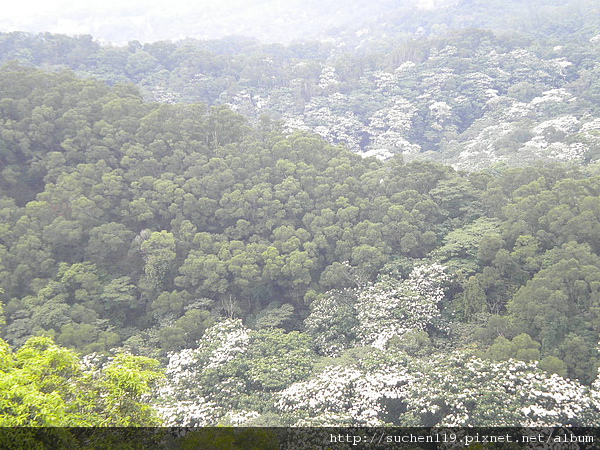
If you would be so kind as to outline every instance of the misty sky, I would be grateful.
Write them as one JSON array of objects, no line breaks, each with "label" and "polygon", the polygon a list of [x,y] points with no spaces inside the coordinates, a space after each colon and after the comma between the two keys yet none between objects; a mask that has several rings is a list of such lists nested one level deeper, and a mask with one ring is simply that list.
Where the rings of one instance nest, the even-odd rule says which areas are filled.
[{"label": "misty sky", "polygon": [[331,28],[360,25],[356,22],[376,17],[388,8],[416,2],[423,6],[430,6],[437,0],[227,0],[79,0],[13,0],[0,9],[0,31],[18,31],[62,33],[72,35],[89,34],[103,41],[121,44],[131,40],[146,42],[168,39],[174,40],[190,37],[205,39],[219,38],[228,35],[254,36],[264,41],[283,42],[314,37]]},{"label": "misty sky", "polygon": [[[220,22],[220,16],[233,15],[240,2],[239,0],[203,0],[196,2],[181,0],[129,0],[125,1],[113,0],[76,1],[72,0],[21,0],[3,6],[0,16],[0,31],[8,31],[53,32],[73,35],[80,34],[91,34],[95,37],[108,41],[150,40],[161,39],[178,39],[186,36],[178,26],[190,15],[204,14],[206,21]],[[206,34],[198,29],[198,35]]]},{"label": "misty sky", "polygon": [[136,39],[142,42],[148,42],[165,39],[175,40],[190,37],[207,39],[233,35],[255,36],[262,40],[283,42],[313,35],[325,29],[346,24],[369,11],[377,12],[377,3],[384,7],[398,2],[379,0],[368,2],[360,1],[350,2],[350,11],[355,10],[351,16],[344,6],[349,4],[340,0],[202,0],[198,1],[182,0],[129,0],[125,1],[111,0],[78,1],[70,0],[17,0],[3,5],[0,14],[0,31],[19,31],[63,33],[71,35],[90,34],[96,38],[117,44]]}]

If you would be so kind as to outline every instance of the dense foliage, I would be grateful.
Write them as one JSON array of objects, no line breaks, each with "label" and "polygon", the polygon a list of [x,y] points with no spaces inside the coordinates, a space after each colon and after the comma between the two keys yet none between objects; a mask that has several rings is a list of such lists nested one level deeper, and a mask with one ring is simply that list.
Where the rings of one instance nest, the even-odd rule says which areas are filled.
[{"label": "dense foliage", "polygon": [[[600,167],[597,161],[598,137],[596,29],[572,33],[561,48],[526,37],[478,30],[428,34],[405,44],[397,35],[361,54],[330,43],[265,46],[236,40],[102,46],[85,37],[2,34],[3,55],[22,60],[0,67],[0,283],[2,416],[7,425],[219,425],[572,425],[595,426],[600,423],[599,341],[600,325]],[[413,157],[431,149],[438,160],[452,160],[470,172]],[[387,155],[387,160],[356,154],[358,150]],[[166,366],[166,379],[161,384],[158,361]],[[81,76],[102,75],[109,83]],[[43,65],[51,72],[26,66]]]},{"label": "dense foliage", "polygon": [[[500,161],[519,166],[537,161],[587,161],[598,159],[600,129],[597,105],[600,93],[598,61],[600,33],[598,4],[592,0],[513,0],[509,2],[435,1],[429,10],[422,1],[420,10],[404,1],[402,6],[379,2],[351,29],[339,30],[321,41],[280,44],[262,44],[251,38],[230,38],[214,41],[164,41],[142,44],[135,40],[124,46],[101,45],[90,36],[70,37],[60,35],[13,33],[0,34],[0,61],[18,60],[21,64],[56,69],[69,67],[82,77],[94,76],[111,82],[131,82],[139,86],[146,99],[164,102],[201,102],[213,106],[228,105],[257,124],[264,114],[282,121],[287,129],[312,131],[332,143],[343,143],[354,151],[386,157],[399,153],[410,159],[424,158],[472,170]],[[338,18],[350,14],[360,17],[359,7],[333,1],[307,7],[324,10],[324,15]],[[286,11],[296,7],[288,1]]]},{"label": "dense foliage", "polygon": [[118,86],[112,89],[93,81],[77,81],[65,73],[51,76],[26,69],[8,68],[2,73],[4,170],[3,175],[5,228],[2,279],[6,297],[6,338],[20,344],[31,334],[49,332],[63,345],[76,345],[84,351],[101,351],[126,342],[131,348],[150,346],[171,350],[192,344],[220,311],[227,316],[242,316],[259,326],[298,327],[310,301],[326,289],[352,286],[356,279],[367,281],[395,256],[424,257],[436,244],[450,215],[435,189],[439,183],[464,183],[466,201],[474,201],[477,189],[450,168],[420,163],[405,166],[399,159],[385,165],[375,160],[364,160],[339,147],[331,147],[315,137],[300,134],[285,136],[269,129],[253,131],[239,116],[223,108],[208,111],[200,105],[174,106],[144,103],[131,89]]},{"label": "dense foliage", "polygon": [[98,361],[88,358],[80,360],[73,351],[58,346],[46,337],[32,337],[18,351],[13,353],[6,342],[0,340],[0,427],[33,426],[63,426],[78,427],[101,426],[149,426],[161,423],[151,407],[141,397],[148,393],[162,376],[158,367],[158,361],[144,357],[121,354]]}]

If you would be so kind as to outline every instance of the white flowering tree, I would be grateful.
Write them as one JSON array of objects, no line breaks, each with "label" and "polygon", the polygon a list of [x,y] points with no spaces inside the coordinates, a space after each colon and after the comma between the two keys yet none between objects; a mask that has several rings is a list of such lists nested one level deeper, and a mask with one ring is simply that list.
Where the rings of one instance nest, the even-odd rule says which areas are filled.
[{"label": "white flowering tree", "polygon": [[158,393],[159,410],[167,425],[189,426],[244,425],[259,418],[264,413],[272,410],[274,393],[308,377],[311,373],[314,356],[309,338],[298,332],[287,333],[279,329],[249,330],[238,320],[229,319],[219,323],[208,330],[195,348],[171,354],[167,370],[167,380]]},{"label": "white flowering tree", "polygon": [[356,350],[349,352],[309,380],[294,384],[279,394],[276,406],[281,412],[293,415],[298,426],[376,426],[383,425],[416,426],[511,426],[548,427],[569,425],[578,426],[597,426],[600,422],[598,383],[589,388],[575,381],[541,371],[535,364],[512,360],[501,362],[494,362],[455,352],[449,355],[437,354],[422,358],[412,358],[397,352],[388,350],[366,349],[361,353]]},{"label": "white flowering tree", "polygon": [[356,304],[356,289],[347,289],[339,291],[331,291],[323,297],[313,302],[311,306],[311,313],[305,321],[306,332],[312,337],[314,346],[320,354],[328,356],[338,356],[353,345],[356,337],[356,330],[359,324],[355,308]]},{"label": "white flowering tree", "polygon": [[187,349],[169,355],[169,361],[166,372],[167,381],[158,392],[159,411],[168,425],[205,426],[216,425],[233,406],[230,401],[244,388],[244,381],[227,372],[228,364],[238,355],[247,350],[250,338],[248,329],[238,320],[228,320],[219,323],[207,330],[195,349]]},{"label": "white flowering tree", "polygon": [[307,333],[312,336],[319,353],[330,356],[337,356],[344,350],[354,345],[374,347],[384,349],[392,338],[396,337],[400,338],[409,331],[424,331],[429,327],[443,329],[444,325],[441,314],[441,303],[444,298],[444,287],[449,278],[443,265],[435,263],[416,267],[405,281],[387,277],[383,277],[375,283],[359,287],[353,290],[335,291],[311,304],[312,312],[305,322]]},{"label": "white flowering tree", "polygon": [[[404,426],[597,426],[600,422],[600,381],[587,387],[578,381],[545,372],[536,363],[511,360],[498,362],[474,356],[463,351],[448,352],[431,347],[428,335],[434,329],[445,329],[441,308],[449,278],[444,266],[434,263],[415,267],[405,280],[382,277],[375,283],[333,292],[314,301],[311,315],[305,320],[306,334],[275,329],[249,330],[238,320],[225,320],[209,329],[195,348],[170,355],[166,381],[158,395],[159,410],[167,425],[208,426],[220,425],[371,426],[399,425]],[[406,342],[424,339],[429,343],[414,352]],[[316,348],[323,357],[318,359],[311,348]]]},{"label": "white flowering tree", "polygon": [[541,371],[535,364],[512,360],[501,362],[494,362],[469,356],[463,353],[456,352],[450,355],[438,355],[420,363],[418,381],[407,386],[405,401],[407,410],[399,420],[404,425],[413,426],[510,426],[549,427],[562,425],[585,426],[597,426],[600,422],[596,390],[583,386],[579,382]]},{"label": "white flowering tree", "polygon": [[386,424],[385,417],[390,414],[386,409],[386,402],[403,397],[406,385],[414,381],[405,368],[396,364],[383,364],[375,368],[338,365],[331,365],[314,377],[307,381],[293,384],[280,394],[276,405],[278,409],[295,417],[297,426],[333,426],[354,425],[377,426]]}]

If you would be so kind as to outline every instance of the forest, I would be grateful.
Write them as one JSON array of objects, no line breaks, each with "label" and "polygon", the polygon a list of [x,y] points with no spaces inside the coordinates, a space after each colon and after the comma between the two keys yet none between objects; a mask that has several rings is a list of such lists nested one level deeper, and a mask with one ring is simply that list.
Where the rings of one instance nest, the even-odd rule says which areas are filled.
[{"label": "forest", "polygon": [[383,38],[343,32],[337,39],[284,45],[239,38],[102,46],[91,37],[0,32],[0,397],[0,426],[556,426],[596,426],[600,424],[599,342],[600,338],[600,52],[600,26],[590,18],[576,33],[566,25],[529,33],[481,28],[453,29],[442,18],[425,15],[434,25],[409,37],[404,30]]}]

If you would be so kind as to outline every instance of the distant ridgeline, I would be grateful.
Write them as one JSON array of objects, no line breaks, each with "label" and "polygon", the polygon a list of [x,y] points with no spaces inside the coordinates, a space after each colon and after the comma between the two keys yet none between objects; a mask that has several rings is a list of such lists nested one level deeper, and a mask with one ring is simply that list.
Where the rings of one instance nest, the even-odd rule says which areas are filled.
[{"label": "distant ridgeline", "polygon": [[[600,426],[600,382],[597,377],[600,324],[600,187],[597,41],[583,33],[557,47],[520,37],[467,29],[455,35],[423,37],[388,50],[344,52],[331,43],[264,46],[248,41],[189,42],[103,47],[88,37],[3,33],[0,54],[13,61],[0,69],[0,425],[382,425],[418,426],[449,425]],[[419,155],[449,161],[470,171],[414,159]],[[391,155],[387,160],[356,155],[357,148]],[[161,91],[170,101],[148,102]],[[108,83],[81,75],[103,76]]]},{"label": "distant ridgeline", "polygon": [[570,2],[545,0],[501,2],[490,1],[431,2],[435,9],[388,6],[388,13],[317,41],[288,44],[262,44],[251,38],[227,38],[210,41],[161,41],[142,45],[136,40],[124,46],[101,45],[90,36],[70,37],[50,34],[0,33],[0,59],[53,70],[68,66],[79,76],[100,78],[112,84],[119,82],[136,83],[147,100],[169,103],[201,102],[213,107],[226,104],[256,124],[264,114],[283,123],[284,129],[308,131],[321,135],[331,143],[343,143],[353,151],[385,158],[400,152],[408,160],[424,158],[472,171],[501,161],[517,167],[539,161],[563,161],[588,162],[598,157],[600,78],[597,59],[600,52],[600,12],[596,1],[578,0]]}]

